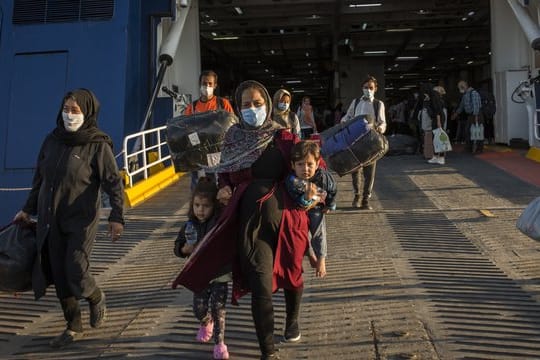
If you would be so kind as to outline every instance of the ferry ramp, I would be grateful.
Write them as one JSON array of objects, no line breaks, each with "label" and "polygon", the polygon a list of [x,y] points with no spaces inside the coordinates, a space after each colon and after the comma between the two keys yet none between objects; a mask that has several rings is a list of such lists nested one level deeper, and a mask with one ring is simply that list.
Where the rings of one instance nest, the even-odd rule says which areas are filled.
[{"label": "ferry ramp", "polygon": [[[380,360],[427,359],[539,359],[540,353],[540,245],[515,230],[515,221],[527,203],[539,194],[539,187],[480,158],[461,153],[451,153],[445,166],[427,164],[416,156],[387,157],[379,162],[372,211],[351,209],[352,191],[350,177],[339,178],[338,210],[328,215],[328,277],[318,280],[305,261],[305,293],[300,316],[302,340],[295,344],[279,344],[281,359]],[[107,295],[109,317],[101,329],[91,329],[87,324],[83,339],[63,349],[50,349],[48,342],[65,328],[61,310],[52,288],[43,300],[35,301],[30,293],[0,295],[0,359],[212,359],[212,344],[196,344],[195,337],[198,326],[191,312],[191,293],[185,289],[171,290],[171,283],[184,262],[173,255],[173,243],[180,224],[186,220],[189,184],[187,176],[127,213],[125,234],[118,243],[110,243],[103,222],[92,257],[92,270]],[[259,354],[247,295],[237,307],[228,305],[226,339],[232,359],[257,359]],[[281,292],[275,295],[276,337],[278,342],[283,331],[284,303]],[[82,302],[84,324],[89,323],[86,303]]]}]

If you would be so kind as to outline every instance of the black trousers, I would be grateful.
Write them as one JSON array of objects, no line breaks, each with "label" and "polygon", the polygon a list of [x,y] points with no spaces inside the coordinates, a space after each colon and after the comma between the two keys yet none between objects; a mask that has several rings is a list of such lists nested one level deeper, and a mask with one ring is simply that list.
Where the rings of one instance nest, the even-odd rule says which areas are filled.
[{"label": "black trousers", "polygon": [[[363,199],[367,200],[367,199],[371,198],[374,183],[376,168],[376,161],[371,164],[366,166],[355,172],[351,173],[354,192],[356,196],[362,195]],[[363,190],[364,191],[360,192],[361,172],[363,176]]]}]

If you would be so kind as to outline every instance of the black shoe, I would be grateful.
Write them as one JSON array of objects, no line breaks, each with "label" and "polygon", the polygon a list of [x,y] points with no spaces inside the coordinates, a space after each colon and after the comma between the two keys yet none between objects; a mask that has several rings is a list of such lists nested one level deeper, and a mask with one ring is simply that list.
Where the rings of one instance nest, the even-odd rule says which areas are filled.
[{"label": "black shoe", "polygon": [[352,207],[354,207],[359,208],[360,206],[360,197],[359,195],[355,195],[355,196],[352,203]]},{"label": "black shoe", "polygon": [[61,348],[66,346],[79,339],[83,336],[83,332],[76,332],[69,329],[65,329],[61,334],[52,339],[49,343],[51,347],[56,348]]},{"label": "black shoe", "polygon": [[89,308],[90,306],[90,323],[91,327],[96,328],[100,327],[106,318],[107,312],[106,304],[105,300],[105,293],[101,291],[101,299],[98,303],[94,304],[90,303]]},{"label": "black shoe", "polygon": [[294,322],[294,323],[287,327],[285,330],[283,338],[284,342],[296,342],[300,340],[301,338],[301,334],[299,329],[298,322]]},{"label": "black shoe", "polygon": [[371,210],[373,209],[369,203],[369,201],[364,199],[361,204],[360,209],[365,210]]}]

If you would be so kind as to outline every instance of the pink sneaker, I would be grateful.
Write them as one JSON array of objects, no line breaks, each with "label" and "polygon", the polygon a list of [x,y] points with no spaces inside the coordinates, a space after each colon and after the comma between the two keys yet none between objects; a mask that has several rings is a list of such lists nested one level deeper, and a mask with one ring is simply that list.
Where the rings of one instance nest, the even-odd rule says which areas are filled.
[{"label": "pink sneaker", "polygon": [[213,358],[216,359],[229,359],[229,355],[227,347],[224,343],[219,343],[221,344],[216,344],[214,347],[213,354]]},{"label": "pink sneaker", "polygon": [[196,337],[197,341],[202,342],[204,343],[209,341],[211,339],[213,332],[213,325],[214,325],[213,321],[209,321],[206,325],[201,325]]}]

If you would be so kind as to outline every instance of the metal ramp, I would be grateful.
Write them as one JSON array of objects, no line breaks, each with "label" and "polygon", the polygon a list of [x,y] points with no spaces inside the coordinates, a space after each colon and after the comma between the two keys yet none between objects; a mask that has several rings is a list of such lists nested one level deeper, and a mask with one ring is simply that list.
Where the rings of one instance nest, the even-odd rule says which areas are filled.
[{"label": "metal ramp", "polygon": [[[528,186],[476,159],[455,155],[450,166],[433,167],[414,157],[385,158],[378,166],[374,211],[364,212],[348,208],[352,194],[349,176],[339,180],[338,210],[328,216],[329,246],[328,277],[317,280],[305,262],[305,290],[301,313],[302,340],[296,344],[279,344],[282,359],[396,360],[413,359],[540,359],[540,328],[538,324],[540,283],[540,246],[515,231],[514,220],[524,205],[521,200],[535,195],[539,188]],[[213,344],[198,344],[194,339],[198,325],[191,312],[191,293],[183,289],[172,290],[169,286],[184,261],[173,256],[172,246],[177,230],[187,211],[188,179],[183,179],[139,206],[128,211],[126,231],[120,242],[113,245],[102,230],[99,234],[92,261],[93,271],[108,297],[109,319],[101,329],[86,328],[85,337],[66,349],[56,350],[48,348],[48,340],[63,330],[64,322],[52,288],[42,301],[35,302],[29,293],[16,298],[7,294],[0,295],[0,359],[88,359],[105,358],[182,359],[211,359]],[[247,295],[238,307],[228,306],[226,340],[232,359],[258,359],[259,354]],[[284,320],[284,303],[281,292],[275,295],[276,339],[281,336]],[[488,218],[478,211],[480,205],[496,216]],[[490,181],[495,173],[501,185],[499,189]],[[87,323],[87,308],[83,301],[83,320]]]}]

